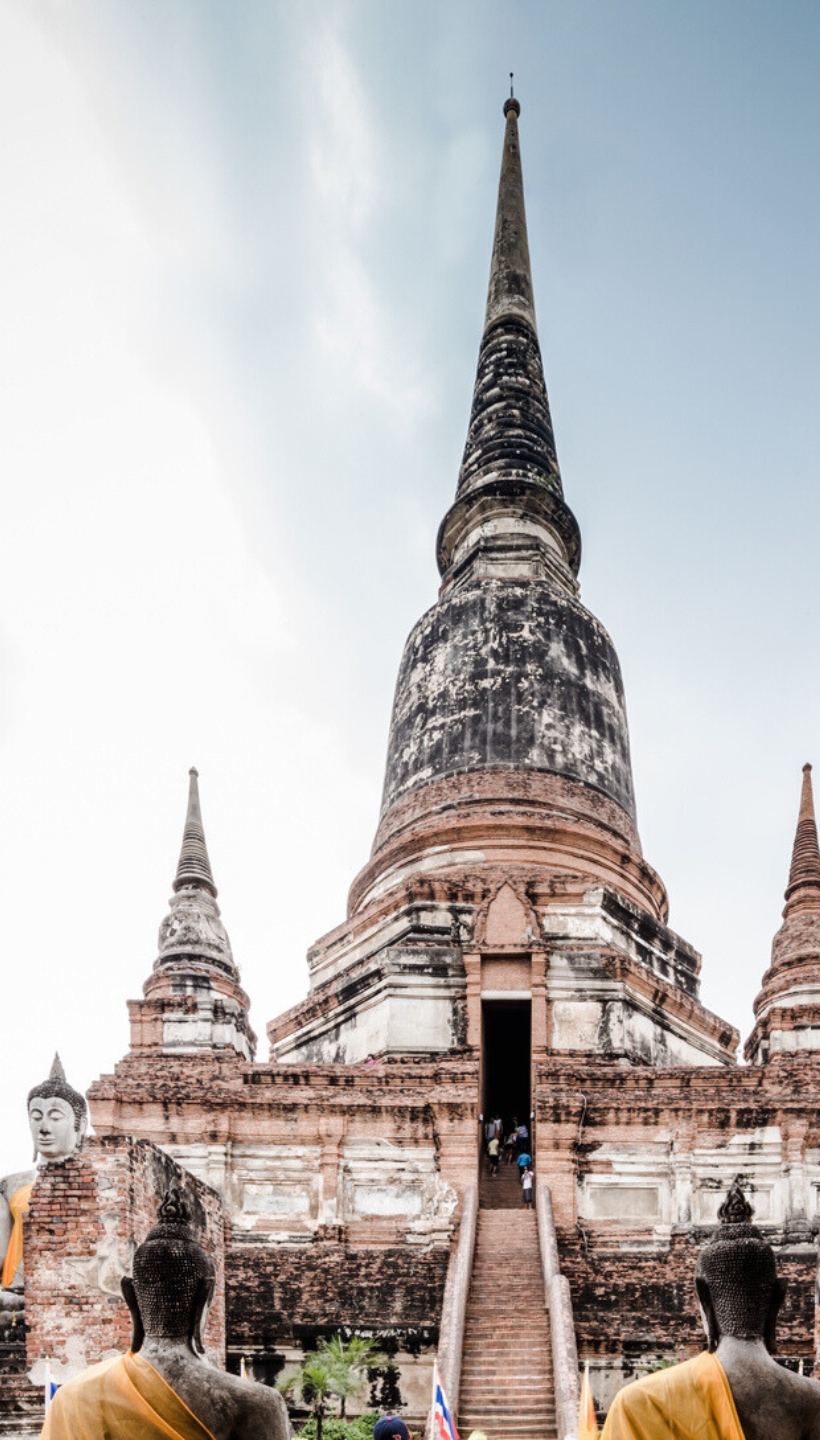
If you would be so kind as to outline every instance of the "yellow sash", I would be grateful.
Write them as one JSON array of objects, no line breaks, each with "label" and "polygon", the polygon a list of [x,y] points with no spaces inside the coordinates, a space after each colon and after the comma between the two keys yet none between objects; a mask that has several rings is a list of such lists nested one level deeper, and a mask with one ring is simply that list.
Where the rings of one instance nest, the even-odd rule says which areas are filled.
[{"label": "yellow sash", "polygon": [[610,1409],[601,1440],[744,1440],[727,1376],[715,1355],[705,1352],[694,1359],[655,1373],[628,1385],[617,1395]]},{"label": "yellow sash", "polygon": [[139,1355],[129,1353],[93,1366],[59,1388],[49,1407],[40,1440],[132,1440],[214,1440],[212,1433],[201,1423],[153,1367]]},{"label": "yellow sash", "polygon": [[34,1182],[30,1182],[16,1191],[8,1202],[13,1224],[4,1260],[0,1282],[4,1288],[11,1286],[23,1256],[23,1217],[27,1210]]}]

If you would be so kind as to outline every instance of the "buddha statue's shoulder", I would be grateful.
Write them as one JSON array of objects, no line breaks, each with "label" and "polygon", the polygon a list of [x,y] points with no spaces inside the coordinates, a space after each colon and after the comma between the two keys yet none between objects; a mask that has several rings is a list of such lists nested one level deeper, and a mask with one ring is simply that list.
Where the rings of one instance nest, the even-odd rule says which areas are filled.
[{"label": "buddha statue's shoulder", "polygon": [[235,1397],[237,1423],[235,1434],[236,1440],[269,1440],[289,1440],[291,1429],[286,1404],[279,1392],[263,1384],[233,1376],[225,1376]]},{"label": "buddha statue's shoulder", "polygon": [[758,1365],[743,1362],[743,1357],[721,1356],[745,1440],[768,1440],[775,1435],[778,1440],[820,1440],[820,1382],[789,1370],[769,1357]]},{"label": "buddha statue's shoulder", "polygon": [[162,1344],[155,1341],[146,1345],[148,1362],[187,1407],[213,1435],[215,1440],[288,1440],[291,1433],[287,1409],[283,1397],[270,1387],[217,1370],[204,1360],[174,1352],[164,1354]]},{"label": "buddha statue's shoulder", "polygon": [[35,1169],[25,1171],[15,1172],[0,1178],[0,1195],[1,1193],[8,1203],[18,1191],[34,1181],[37,1173]]}]

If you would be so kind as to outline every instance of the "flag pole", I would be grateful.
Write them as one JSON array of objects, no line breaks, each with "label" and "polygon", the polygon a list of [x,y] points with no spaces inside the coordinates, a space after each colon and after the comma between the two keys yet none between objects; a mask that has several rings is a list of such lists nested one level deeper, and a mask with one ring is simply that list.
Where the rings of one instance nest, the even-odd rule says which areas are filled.
[{"label": "flag pole", "polygon": [[433,1361],[432,1374],[431,1401],[429,1420],[427,1430],[428,1440],[435,1440],[435,1409],[437,1385],[438,1359],[438,1352],[437,1350]]}]

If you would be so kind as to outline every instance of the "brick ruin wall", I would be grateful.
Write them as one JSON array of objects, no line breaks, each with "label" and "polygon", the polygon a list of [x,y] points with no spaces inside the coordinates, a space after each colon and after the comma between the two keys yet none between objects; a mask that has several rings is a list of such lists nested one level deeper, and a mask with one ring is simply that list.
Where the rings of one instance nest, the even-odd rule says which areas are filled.
[{"label": "brick ruin wall", "polygon": [[229,1249],[227,1294],[228,1348],[247,1350],[297,1344],[310,1348],[318,1337],[345,1327],[400,1338],[410,1344],[436,1344],[449,1250],[439,1246],[424,1250],[401,1246],[351,1248],[340,1244],[321,1243],[309,1246],[273,1247],[239,1246]]},{"label": "brick ruin wall", "polygon": [[[562,1268],[570,1283],[579,1356],[622,1365],[623,1378],[630,1378],[654,1361],[686,1359],[702,1351],[705,1342],[694,1289],[694,1270],[702,1239],[693,1234],[673,1236],[666,1253],[640,1253],[640,1237],[632,1236],[632,1250],[627,1237],[586,1237],[587,1244],[576,1234],[565,1232],[558,1234]],[[812,1374],[815,1367],[815,1284],[817,1272],[817,1250],[809,1245],[799,1254],[778,1247],[777,1270],[788,1286],[777,1327],[778,1357],[796,1367],[802,1360],[805,1373]]]},{"label": "brick ruin wall", "polygon": [[[122,1276],[130,1273],[134,1250],[156,1222],[158,1207],[169,1185],[180,1182],[181,1170],[152,1143],[118,1138],[88,1138],[77,1156],[41,1167],[25,1224],[25,1284],[28,1369],[48,1358],[59,1375],[64,1365],[74,1371],[103,1358],[109,1352],[127,1350],[131,1334],[130,1314],[119,1290]],[[186,1174],[185,1184],[192,1201],[192,1220],[203,1245],[213,1257],[217,1268],[217,1286],[204,1338],[207,1354],[216,1365],[225,1366],[224,1226],[220,1198],[209,1188]]]},{"label": "brick ruin wall", "polygon": [[[376,1335],[428,1367],[435,1342],[448,1254],[445,1234],[414,1234],[408,1220],[366,1217],[355,1208],[356,1186],[410,1184],[399,1160],[405,1146],[428,1146],[427,1166],[459,1193],[474,1171],[478,1070],[470,1053],[429,1062],[392,1062],[374,1067],[270,1066],[153,1060],[150,1078],[133,1057],[93,1088],[92,1099],[106,1122],[168,1144],[185,1164],[200,1151],[203,1176],[220,1155],[234,1217],[226,1253],[227,1341],[231,1367],[246,1353],[260,1378],[270,1378],[325,1334],[345,1327]],[[740,1068],[630,1066],[597,1056],[552,1056],[535,1064],[536,1167],[551,1189],[561,1256],[572,1290],[579,1354],[591,1362],[596,1398],[602,1408],[622,1379],[661,1358],[673,1361],[702,1347],[692,1278],[698,1246],[708,1235],[718,1200],[736,1174],[743,1173],[760,1224],[775,1246],[789,1287],[778,1334],[785,1361],[816,1369],[814,1300],[820,1208],[820,1061],[804,1056]],[[273,1219],[242,1197],[304,1188],[303,1214]],[[593,1208],[614,1196],[627,1208],[608,1215]],[[629,1207],[637,1193],[651,1207],[638,1217]],[[382,1158],[366,1149],[373,1136],[386,1148]],[[282,1244],[273,1230],[303,1231]]]},{"label": "brick ruin wall", "polygon": [[95,1130],[142,1136],[165,1146],[177,1161],[223,1192],[230,1217],[226,1233],[226,1332],[228,1369],[238,1371],[243,1356],[254,1377],[270,1382],[299,1362],[321,1337],[343,1330],[375,1337],[389,1358],[371,1401],[421,1419],[427,1410],[445,1279],[459,1194],[476,1170],[478,1059],[460,1054],[449,1057],[410,1057],[364,1065],[254,1065],[226,1058],[129,1056],[93,1087],[89,1097]]},{"label": "brick ruin wall", "polygon": [[226,1285],[228,1368],[238,1370],[240,1355],[245,1357],[254,1376],[269,1383],[300,1360],[302,1354],[315,1348],[318,1341],[341,1331],[375,1338],[386,1360],[368,1371],[369,1387],[352,1398],[347,1410],[352,1414],[363,1408],[400,1411],[413,1422],[422,1422],[429,1402],[431,1376],[450,1249],[440,1246],[425,1248],[405,1245],[359,1246],[322,1241],[306,1245],[229,1245]]},{"label": "brick ruin wall", "polygon": [[[603,1412],[621,1383],[662,1360],[673,1361],[698,1353],[705,1345],[693,1283],[697,1253],[712,1233],[717,1205],[736,1174],[741,1176],[760,1228],[776,1249],[778,1269],[788,1288],[777,1326],[778,1359],[809,1374],[820,1373],[816,1300],[820,1219],[820,1064],[808,1056],[754,1068],[651,1071],[601,1062],[581,1066],[572,1061],[551,1061],[537,1068],[537,1169],[551,1188],[562,1269],[570,1282],[579,1358],[590,1361],[594,1398]],[[648,1207],[645,1218],[634,1215],[635,1203]]]}]

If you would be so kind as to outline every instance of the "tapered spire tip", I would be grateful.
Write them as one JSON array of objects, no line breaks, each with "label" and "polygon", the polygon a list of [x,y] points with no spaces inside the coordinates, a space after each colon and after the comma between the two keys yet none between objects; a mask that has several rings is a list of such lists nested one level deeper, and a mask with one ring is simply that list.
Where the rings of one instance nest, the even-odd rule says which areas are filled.
[{"label": "tapered spire tip", "polygon": [[783,914],[787,916],[797,911],[820,910],[820,852],[815,815],[811,775],[812,767],[809,762],[803,766],[800,804],[788,884],[785,894],[786,904]]},{"label": "tapered spire tip", "polygon": [[189,769],[189,789],[186,819],[181,850],[173,887],[176,893],[185,885],[208,890],[216,898],[217,892],[210,864],[202,820],[198,787],[198,772],[194,766]]},{"label": "tapered spire tip", "polygon": [[504,103],[503,112],[507,123],[499,184],[495,232],[484,330],[503,316],[512,315],[524,320],[536,331],[535,313],[524,199],[523,182],[517,122],[521,107],[519,102],[512,94]]},{"label": "tapered spire tip", "polygon": [[[518,127],[519,103],[513,93],[504,103],[505,125],[486,313],[467,436],[457,486],[456,501],[442,520],[437,543],[437,557],[444,584],[463,583],[480,568],[482,575],[547,574],[560,587],[575,595],[580,556],[580,535],[575,518],[564,500],[536,326]],[[522,539],[522,511],[535,526],[532,541]]]},{"label": "tapered spire tip", "polygon": [[515,96],[513,83],[514,79],[514,73],[510,71],[510,95],[506,100],[503,108],[503,112],[506,117],[510,109],[515,113],[516,117],[520,115],[521,109],[520,103]]}]

